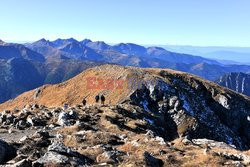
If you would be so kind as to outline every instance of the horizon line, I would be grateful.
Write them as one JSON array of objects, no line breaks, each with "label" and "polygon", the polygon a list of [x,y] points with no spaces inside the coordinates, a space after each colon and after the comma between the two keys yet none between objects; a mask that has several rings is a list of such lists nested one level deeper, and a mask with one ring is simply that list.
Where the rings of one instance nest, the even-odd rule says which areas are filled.
[{"label": "horizon line", "polygon": [[133,42],[107,42],[103,40],[94,40],[87,38],[82,39],[80,40],[72,37],[68,38],[62,38],[58,37],[58,38],[52,40],[47,38],[41,38],[37,40],[5,40],[0,38],[0,40],[1,40],[8,43],[15,43],[19,44],[32,43],[38,41],[42,39],[45,39],[49,41],[54,41],[58,39],[68,39],[72,38],[80,42],[81,41],[87,39],[88,39],[94,42],[104,42],[110,45],[114,45],[123,43],[128,44],[128,43],[140,45],[145,46],[157,46],[161,47],[172,46],[191,47],[216,47],[233,48],[231,47],[240,48],[250,48],[250,46],[245,46],[227,45],[201,45],[183,44],[176,44],[172,43],[160,44],[145,44]]}]

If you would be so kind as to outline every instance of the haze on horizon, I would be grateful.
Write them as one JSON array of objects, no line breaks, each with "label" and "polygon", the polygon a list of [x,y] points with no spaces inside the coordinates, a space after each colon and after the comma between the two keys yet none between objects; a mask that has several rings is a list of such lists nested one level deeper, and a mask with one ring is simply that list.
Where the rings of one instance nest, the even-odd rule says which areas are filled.
[{"label": "haze on horizon", "polygon": [[153,1],[137,0],[115,1],[117,0],[90,0],[92,1],[82,0],[63,1],[55,0],[38,0],[34,1],[24,0],[13,0],[11,1],[0,1],[0,8],[1,13],[0,18],[0,39],[7,41],[35,41],[42,38],[53,40],[60,38],[74,38],[80,40],[87,38],[94,40],[102,40],[108,43],[128,42],[141,44],[158,45],[172,44],[177,45],[210,46],[236,46],[245,47],[250,46],[250,23],[249,21],[250,13],[249,9],[250,1],[246,0],[240,0],[236,1],[232,0],[213,0],[207,1],[187,0],[157,0]]}]

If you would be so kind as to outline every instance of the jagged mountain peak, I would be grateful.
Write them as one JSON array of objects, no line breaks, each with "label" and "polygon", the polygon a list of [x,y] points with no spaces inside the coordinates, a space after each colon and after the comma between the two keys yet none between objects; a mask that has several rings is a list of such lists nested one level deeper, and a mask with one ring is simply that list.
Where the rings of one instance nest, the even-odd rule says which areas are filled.
[{"label": "jagged mountain peak", "polygon": [[44,38],[43,38],[39,40],[34,42],[35,43],[29,44],[26,46],[32,45],[39,46],[43,46],[44,47],[45,46],[54,47],[54,44],[48,40],[47,40]]},{"label": "jagged mountain peak", "polygon": [[79,42],[77,40],[73,38],[65,39],[58,38],[57,40],[51,42],[54,44],[56,45],[54,46],[61,47],[63,45],[70,43],[71,43],[75,42],[73,43]]},{"label": "jagged mountain peak", "polygon": [[133,55],[144,56],[146,53],[146,48],[143,46],[132,43],[120,43],[118,44],[113,46],[112,48],[117,51],[131,55]]},{"label": "jagged mountain peak", "polygon": [[106,50],[110,48],[110,45],[109,45],[103,41],[96,41],[92,42],[89,42],[85,45],[95,50]]},{"label": "jagged mountain peak", "polygon": [[4,44],[0,45],[0,59],[9,60],[7,59],[18,58],[22,58],[28,60],[43,62],[45,61],[45,60],[44,56],[24,46],[25,45],[10,43],[2,43]]},{"label": "jagged mountain peak", "polygon": [[80,42],[84,45],[86,45],[88,43],[92,42],[93,41],[89,39],[85,39]]},{"label": "jagged mountain peak", "polygon": [[50,41],[48,40],[47,40],[44,38],[41,39],[37,41],[34,42],[36,43],[46,43]]}]

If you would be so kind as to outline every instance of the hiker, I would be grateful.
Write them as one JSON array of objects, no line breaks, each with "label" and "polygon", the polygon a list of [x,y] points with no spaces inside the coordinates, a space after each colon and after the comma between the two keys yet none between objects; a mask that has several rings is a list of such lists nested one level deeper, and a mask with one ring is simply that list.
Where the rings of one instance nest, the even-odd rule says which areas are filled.
[{"label": "hiker", "polygon": [[70,107],[69,106],[66,102],[66,104],[64,104],[64,110],[66,110]]},{"label": "hiker", "polygon": [[97,103],[98,103],[100,98],[98,94],[95,98],[96,102]]},{"label": "hiker", "polygon": [[85,97],[82,101],[83,106],[86,106],[87,101]]},{"label": "hiker", "polygon": [[101,104],[104,105],[105,99],[104,95],[101,95]]}]

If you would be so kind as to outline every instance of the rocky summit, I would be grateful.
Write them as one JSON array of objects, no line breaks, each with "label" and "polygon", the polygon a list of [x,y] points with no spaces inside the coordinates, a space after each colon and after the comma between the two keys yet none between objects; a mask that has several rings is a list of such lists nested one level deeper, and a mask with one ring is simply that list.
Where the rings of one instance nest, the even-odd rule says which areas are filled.
[{"label": "rocky summit", "polygon": [[[133,67],[125,67],[113,65],[105,65],[89,69],[77,76],[63,83],[55,85],[47,85],[25,93],[12,100],[0,105],[1,112],[0,117],[0,163],[4,166],[118,166],[239,166],[246,166],[250,165],[250,106],[250,98],[195,76],[186,73],[164,69],[145,69]],[[102,95],[106,98],[103,105],[95,99],[97,95]],[[86,103],[82,104],[84,99]]]}]

